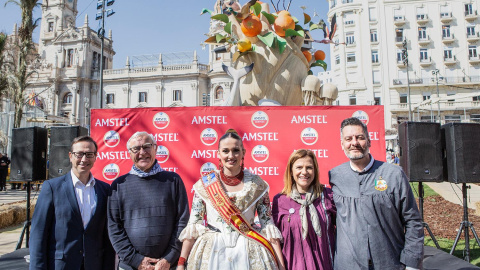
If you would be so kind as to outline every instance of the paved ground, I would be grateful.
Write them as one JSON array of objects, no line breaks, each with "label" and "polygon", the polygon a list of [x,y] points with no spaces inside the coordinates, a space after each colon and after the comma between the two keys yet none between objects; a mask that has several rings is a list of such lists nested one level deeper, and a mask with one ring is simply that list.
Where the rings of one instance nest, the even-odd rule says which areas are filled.
[{"label": "paved ground", "polygon": [[[426,184],[445,199],[453,203],[463,205],[462,184],[455,184],[447,182],[442,182],[440,183],[428,183]],[[476,210],[476,203],[480,201],[480,186],[475,184],[467,184],[467,206],[472,209]]]}]

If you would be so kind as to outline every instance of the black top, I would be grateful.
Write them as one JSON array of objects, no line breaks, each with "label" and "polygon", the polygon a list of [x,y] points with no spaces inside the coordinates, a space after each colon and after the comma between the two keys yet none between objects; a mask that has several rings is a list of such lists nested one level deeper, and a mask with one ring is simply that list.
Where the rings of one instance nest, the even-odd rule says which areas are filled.
[{"label": "black top", "polygon": [[171,172],[163,171],[154,175],[143,178],[130,174],[122,175],[112,183],[112,195],[109,199],[108,206],[108,229],[111,242],[120,259],[120,266],[125,269],[136,269],[145,256],[153,258],[164,258],[173,266],[177,263],[180,253],[182,244],[178,239],[179,235],[188,223],[189,211],[187,194],[182,180],[178,174]]},{"label": "black top", "polygon": [[0,169],[6,169],[4,170],[8,169],[8,165],[10,164],[10,160],[7,158],[9,157],[3,156],[0,159]]}]

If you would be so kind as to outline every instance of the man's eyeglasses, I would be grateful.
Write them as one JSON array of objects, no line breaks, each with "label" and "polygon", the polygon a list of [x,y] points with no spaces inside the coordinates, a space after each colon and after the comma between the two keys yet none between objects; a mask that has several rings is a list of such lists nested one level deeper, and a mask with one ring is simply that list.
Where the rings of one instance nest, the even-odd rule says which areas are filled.
[{"label": "man's eyeglasses", "polygon": [[132,153],[136,154],[137,153],[142,149],[146,152],[150,151],[150,150],[153,146],[155,144],[150,143],[146,143],[146,144],[140,146],[136,146],[132,147],[129,149]]},{"label": "man's eyeglasses", "polygon": [[72,153],[75,157],[79,159],[83,158],[83,156],[86,156],[86,158],[94,158],[96,156],[96,152],[72,152]]}]

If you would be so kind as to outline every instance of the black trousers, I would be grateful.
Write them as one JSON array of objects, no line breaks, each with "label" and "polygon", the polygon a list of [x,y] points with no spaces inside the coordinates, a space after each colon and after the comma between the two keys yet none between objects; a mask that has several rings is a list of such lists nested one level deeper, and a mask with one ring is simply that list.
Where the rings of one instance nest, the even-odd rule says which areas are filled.
[{"label": "black trousers", "polygon": [[6,188],[6,178],[8,173],[8,169],[0,169],[0,188]]}]

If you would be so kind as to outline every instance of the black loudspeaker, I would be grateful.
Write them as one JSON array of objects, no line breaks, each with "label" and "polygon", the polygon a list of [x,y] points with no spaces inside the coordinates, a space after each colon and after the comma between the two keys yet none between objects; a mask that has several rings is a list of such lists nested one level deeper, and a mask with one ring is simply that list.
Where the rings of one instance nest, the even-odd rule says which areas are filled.
[{"label": "black loudspeaker", "polygon": [[61,176],[70,171],[71,165],[69,158],[69,153],[71,144],[74,138],[85,135],[88,135],[88,129],[78,126],[71,126],[69,127],[52,127],[50,131],[49,165],[48,176],[49,179]]},{"label": "black loudspeaker", "polygon": [[400,165],[411,182],[439,182],[444,181],[443,162],[443,152],[441,134],[441,127],[439,123],[423,122],[405,122],[400,124],[398,129],[400,149]]},{"label": "black loudspeaker", "polygon": [[12,145],[11,168],[10,179],[24,181],[29,181],[46,180],[47,130],[47,129],[39,127],[30,127],[28,128],[19,128],[13,129],[12,136]]},{"label": "black loudspeaker", "polygon": [[472,123],[449,123],[442,126],[442,130],[445,134],[445,141],[447,157],[448,179],[449,182],[458,183],[480,183],[480,145],[478,142],[478,137],[480,134],[480,124]]}]

